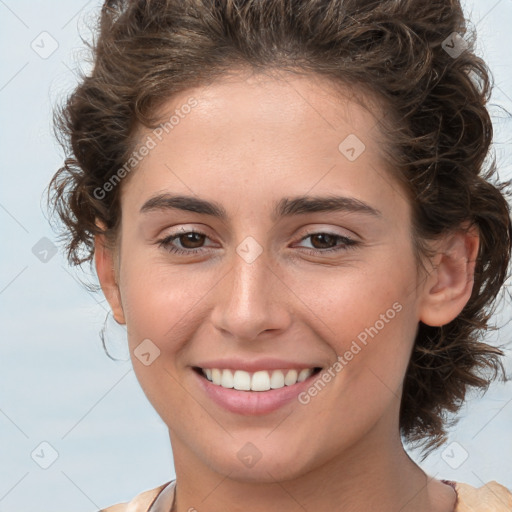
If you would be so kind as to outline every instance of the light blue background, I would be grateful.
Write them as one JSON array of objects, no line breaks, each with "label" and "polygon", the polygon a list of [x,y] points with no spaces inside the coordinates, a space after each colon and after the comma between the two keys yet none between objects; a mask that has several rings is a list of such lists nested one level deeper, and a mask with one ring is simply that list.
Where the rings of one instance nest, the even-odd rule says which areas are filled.
[{"label": "light blue background", "polygon": [[[2,119],[0,145],[1,164],[0,217],[2,240],[0,283],[1,318],[0,371],[0,512],[41,510],[86,512],[127,500],[143,490],[152,488],[174,477],[171,451],[166,428],[143,396],[129,362],[114,362],[105,355],[98,335],[108,308],[101,294],[88,293],[77,279],[93,279],[68,267],[60,252],[44,264],[32,252],[32,248],[43,236],[56,241],[44,213],[43,191],[64,157],[51,132],[52,105],[70,91],[75,81],[73,71],[79,67],[90,69],[79,34],[89,39],[88,25],[93,25],[99,2],[66,1],[0,0],[0,33],[1,43],[0,108]],[[512,487],[512,386],[496,383],[483,398],[472,399],[462,411],[462,418],[449,440],[462,446],[470,456],[455,470],[442,459],[443,448],[424,461],[425,470],[439,478],[449,478],[479,486],[492,479]],[[471,0],[465,9],[479,30],[479,49],[493,69],[497,84],[493,102],[512,110],[512,77],[511,46],[512,0]],[[511,177],[511,122],[500,118],[495,108],[496,150],[504,178]],[[30,454],[45,440],[59,452],[56,462],[45,470],[35,463]],[[30,43],[46,30],[58,43],[58,49],[46,60],[34,52]],[[108,328],[109,346],[115,355],[128,359],[121,328],[111,321]],[[512,332],[510,325],[492,336],[502,344],[509,340]],[[511,302],[502,306],[500,322],[511,318]],[[453,445],[452,459],[461,457],[458,445]],[[512,373],[512,360],[508,351],[507,368]],[[47,447],[40,462],[51,454]]]}]

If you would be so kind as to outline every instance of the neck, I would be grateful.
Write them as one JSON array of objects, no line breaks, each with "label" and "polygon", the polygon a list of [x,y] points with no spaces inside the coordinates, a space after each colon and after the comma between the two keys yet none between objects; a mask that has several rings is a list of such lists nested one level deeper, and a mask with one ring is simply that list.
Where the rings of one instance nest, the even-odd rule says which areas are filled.
[{"label": "neck", "polygon": [[281,481],[277,478],[270,482],[237,481],[235,469],[226,476],[215,472],[183,444],[171,434],[176,474],[176,512],[182,512],[207,510],[211,512],[239,512],[241,504],[250,504],[251,512],[295,512],[299,510],[335,510],[341,512],[359,512],[365,510],[377,510],[384,512],[452,512],[455,500],[455,494],[452,489],[428,476],[412,461],[404,449],[399,436],[383,436],[377,426],[356,445],[334,456],[325,463],[306,472],[298,473],[296,477]]}]

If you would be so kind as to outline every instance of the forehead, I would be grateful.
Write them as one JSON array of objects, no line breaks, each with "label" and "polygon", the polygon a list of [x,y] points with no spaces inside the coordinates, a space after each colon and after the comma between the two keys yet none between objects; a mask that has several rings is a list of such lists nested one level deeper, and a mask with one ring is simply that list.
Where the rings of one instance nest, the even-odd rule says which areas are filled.
[{"label": "forehead", "polygon": [[155,129],[140,130],[139,140],[153,139],[154,146],[131,177],[137,182],[138,202],[146,200],[150,191],[171,189],[181,193],[209,196],[212,191],[221,192],[252,187],[254,192],[278,192],[285,186],[289,195],[302,195],[315,188],[312,192],[330,191],[338,185],[354,197],[358,198],[358,189],[370,180],[380,180],[398,190],[398,185],[386,174],[382,135],[379,130],[379,121],[383,113],[382,106],[371,96],[313,75],[301,76],[289,73],[255,74],[244,73],[226,76],[206,86],[188,89],[166,101],[158,110],[163,124]]},{"label": "forehead", "polygon": [[[352,133],[364,137],[379,137],[377,126],[384,115],[384,108],[369,90],[353,87],[312,74],[306,75],[274,70],[266,72],[232,72],[207,85],[186,90],[172,97],[158,109],[163,123],[170,120],[173,114],[185,108],[192,97],[197,103],[190,112],[180,116],[179,124],[193,124],[193,131],[202,129],[214,137],[226,133],[233,135],[247,136],[249,131],[260,136],[266,133],[273,139],[277,133],[282,139],[289,133],[310,131],[309,141],[321,138],[329,139],[329,131],[336,142],[340,135]],[[179,129],[176,124],[171,131],[188,135],[186,127]],[[188,118],[189,123],[181,123]],[[240,127],[246,128],[242,133]]]}]

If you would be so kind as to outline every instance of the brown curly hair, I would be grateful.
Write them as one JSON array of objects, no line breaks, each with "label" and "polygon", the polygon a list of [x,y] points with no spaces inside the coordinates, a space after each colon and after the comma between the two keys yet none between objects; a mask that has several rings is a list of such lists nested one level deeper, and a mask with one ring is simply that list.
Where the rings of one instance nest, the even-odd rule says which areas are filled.
[{"label": "brown curly hair", "polygon": [[381,121],[381,130],[392,143],[388,151],[396,177],[407,190],[413,210],[413,228],[417,255],[427,255],[426,242],[468,223],[479,228],[480,246],[472,296],[458,317],[443,327],[431,327],[420,323],[404,384],[399,427],[406,441],[423,444],[426,452],[446,441],[446,427],[456,421],[449,416],[460,408],[469,387],[485,390],[502,368],[502,351],[481,341],[508,273],[512,234],[510,212],[505,195],[509,183],[498,183],[495,159],[487,159],[493,136],[492,123],[486,106],[492,89],[491,75],[484,61],[473,52],[475,36],[469,33],[459,0],[177,0],[109,0],[103,5],[96,42],[92,46],[94,67],[55,113],[56,134],[69,157],[50,182],[47,201],[63,222],[68,260],[74,265],[93,260],[95,234],[102,233],[95,220],[101,220],[107,228],[104,234],[114,245],[120,220],[119,185],[99,199],[97,192],[124,164],[136,142],[137,127],[153,127],[161,104],[180,91],[207,84],[240,67],[258,70],[276,68],[317,75],[337,83],[372,91],[391,114]]}]

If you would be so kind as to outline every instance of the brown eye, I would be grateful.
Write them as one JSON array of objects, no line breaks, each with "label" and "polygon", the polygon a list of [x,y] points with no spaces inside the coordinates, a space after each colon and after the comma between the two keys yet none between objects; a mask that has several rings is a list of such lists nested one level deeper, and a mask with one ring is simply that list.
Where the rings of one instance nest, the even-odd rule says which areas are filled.
[{"label": "brown eye", "polygon": [[355,248],[359,243],[359,242],[348,237],[333,233],[323,232],[314,232],[308,234],[301,239],[302,241],[310,239],[311,248],[305,248],[306,252],[315,255],[319,255],[332,252],[338,252],[345,251],[350,248]]},{"label": "brown eye", "polygon": [[199,233],[195,232],[189,232],[176,237],[180,242],[183,247],[189,249],[194,249],[200,247],[204,241],[205,236]]},{"label": "brown eye", "polygon": [[[330,248],[336,245],[337,238],[339,237],[326,233],[315,234],[310,236],[313,246],[318,249],[323,249]],[[315,241],[319,242],[318,245]]]},{"label": "brown eye", "polygon": [[[187,255],[188,254],[195,254],[203,251],[203,245],[207,236],[206,234],[196,231],[190,231],[186,232],[182,231],[176,234],[173,234],[163,239],[158,242],[159,246],[170,252],[174,253]],[[178,247],[176,244],[178,241]]]}]

